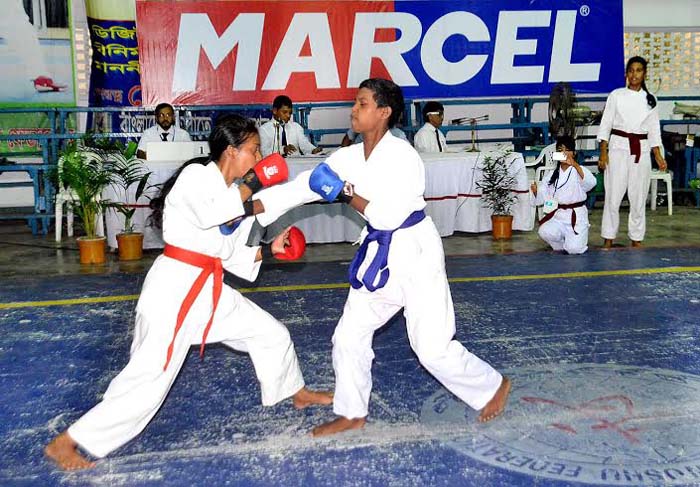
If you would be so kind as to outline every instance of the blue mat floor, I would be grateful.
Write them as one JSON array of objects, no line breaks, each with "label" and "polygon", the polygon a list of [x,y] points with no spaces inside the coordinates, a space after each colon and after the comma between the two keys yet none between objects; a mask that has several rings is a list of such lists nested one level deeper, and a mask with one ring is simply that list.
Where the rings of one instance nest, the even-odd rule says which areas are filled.
[{"label": "blue mat floor", "polygon": [[[700,252],[696,247],[616,252],[592,251],[582,256],[564,256],[551,253],[449,258],[448,266],[458,326],[456,339],[514,380],[508,409],[502,417],[488,424],[476,423],[477,413],[458,401],[424,370],[409,347],[401,314],[375,335],[374,385],[367,428],[334,437],[315,439],[307,435],[312,427],[334,417],[331,408],[294,409],[289,400],[269,408],[261,407],[259,387],[248,355],[209,345],[203,362],[194,347],[162,408],[142,434],[86,472],[60,473],[42,455],[43,446],[98,401],[110,381],[127,362],[136,301],[127,296],[138,294],[144,275],[125,274],[47,277],[24,276],[2,284],[0,319],[0,486],[100,485],[238,485],[433,486],[700,485]],[[289,327],[308,386],[332,390],[331,337],[348,290],[319,288],[314,285],[346,282],[347,263],[318,263],[264,267],[256,291],[245,294]],[[86,304],[1,306],[10,303],[103,297],[126,296],[122,301]],[[304,290],[268,291],[264,287],[304,284]]]}]

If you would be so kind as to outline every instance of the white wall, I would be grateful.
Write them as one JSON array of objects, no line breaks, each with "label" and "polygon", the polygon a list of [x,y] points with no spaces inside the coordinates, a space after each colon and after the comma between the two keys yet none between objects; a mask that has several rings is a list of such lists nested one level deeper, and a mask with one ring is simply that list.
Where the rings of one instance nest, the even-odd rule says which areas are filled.
[{"label": "white wall", "polygon": [[700,0],[623,0],[624,25],[626,30],[672,30],[676,31],[680,29],[700,30]]}]

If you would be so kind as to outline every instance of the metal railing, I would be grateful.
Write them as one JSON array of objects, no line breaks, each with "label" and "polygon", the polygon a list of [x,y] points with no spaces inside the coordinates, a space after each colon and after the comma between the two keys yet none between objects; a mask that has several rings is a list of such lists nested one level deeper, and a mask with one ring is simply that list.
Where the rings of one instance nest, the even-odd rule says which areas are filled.
[{"label": "metal railing", "polygon": [[[0,109],[0,115],[36,113],[47,115],[48,127],[37,129],[37,133],[14,133],[0,134],[0,142],[17,143],[23,141],[37,145],[37,151],[25,151],[20,154],[10,151],[0,152],[0,156],[22,157],[30,155],[41,156],[43,164],[16,164],[0,166],[0,171],[29,172],[34,192],[34,213],[0,215],[0,219],[17,218],[27,218],[34,234],[38,231],[37,222],[41,222],[43,232],[47,233],[50,220],[53,216],[54,191],[49,178],[50,169],[55,165],[61,149],[66,140],[79,139],[87,134],[71,129],[79,115],[110,121],[107,131],[91,133],[96,138],[125,139],[138,140],[145,128],[154,124],[153,110],[140,107],[43,107],[39,108],[14,108]],[[512,114],[509,122],[470,125],[446,124],[441,128],[446,132],[456,131],[460,132],[507,131],[507,135],[489,138],[479,138],[479,142],[510,142],[526,156],[537,155],[539,148],[525,149],[525,142],[532,141],[534,132],[542,134],[542,145],[550,144],[549,121],[532,121],[533,107],[537,104],[548,103],[548,97],[523,97],[517,98],[453,99],[440,101],[445,106],[510,105]],[[225,113],[241,113],[261,120],[271,117],[270,105],[253,105],[229,105],[175,106],[176,123],[187,130],[195,140],[202,140],[207,137],[216,116]],[[327,103],[296,103],[293,110],[293,119],[302,125],[313,142],[320,146],[324,135],[345,133],[348,128],[309,128],[309,118],[314,109],[351,109],[352,102],[331,102]],[[405,123],[401,126],[411,141],[416,131],[423,125],[422,110],[425,100],[405,100]],[[700,125],[700,119],[662,120],[662,127],[669,125]],[[607,96],[592,96],[578,95],[576,103],[605,102]],[[679,96],[675,97],[658,97],[658,101],[700,101],[700,96]],[[115,117],[121,117],[118,130],[114,130]],[[471,142],[469,137],[462,140],[454,139],[449,142]],[[590,151],[582,151],[582,157],[588,156]]]}]

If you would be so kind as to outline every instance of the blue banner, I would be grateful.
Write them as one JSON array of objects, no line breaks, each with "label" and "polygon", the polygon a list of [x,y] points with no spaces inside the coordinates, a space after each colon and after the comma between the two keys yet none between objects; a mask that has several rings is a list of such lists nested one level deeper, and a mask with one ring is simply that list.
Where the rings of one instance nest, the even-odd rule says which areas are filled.
[{"label": "blue banner", "polygon": [[88,18],[88,23],[90,30],[91,45],[93,50],[89,102],[91,106],[141,106],[140,70],[135,21],[125,21],[103,20]]},{"label": "blue banner", "polygon": [[421,24],[420,42],[402,55],[416,81],[410,84],[403,80],[404,94],[408,98],[547,95],[557,82],[566,81],[579,93],[605,93],[624,84],[624,49],[622,0],[534,0],[470,1],[396,1],[395,10],[415,17]]}]

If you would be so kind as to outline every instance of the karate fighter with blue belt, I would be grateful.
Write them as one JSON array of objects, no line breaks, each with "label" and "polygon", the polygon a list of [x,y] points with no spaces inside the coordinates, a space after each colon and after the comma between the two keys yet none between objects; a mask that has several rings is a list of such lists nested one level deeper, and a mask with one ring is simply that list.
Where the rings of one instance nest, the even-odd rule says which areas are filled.
[{"label": "karate fighter with blue belt", "polygon": [[334,411],[339,417],[314,429],[314,436],[334,434],[345,430],[361,428],[365,425],[372,386],[371,367],[373,358],[372,341],[374,333],[403,307],[410,344],[423,366],[449,390],[474,409],[481,410],[479,421],[488,421],[499,415],[505,407],[510,388],[510,381],[455,340],[455,315],[446,273],[442,241],[431,219],[424,211],[425,170],[422,160],[410,143],[392,136],[389,129],[399,120],[404,104],[401,88],[389,80],[368,79],[361,83],[351,114],[352,131],[362,133],[364,142],[340,149],[312,171],[301,174],[292,182],[272,188],[259,197],[266,208],[279,208],[283,200],[291,207],[322,198],[327,201],[343,201],[362,214],[368,223],[361,235],[362,243],[350,267],[350,289],[343,313],[333,336],[333,364],[336,376]]}]

